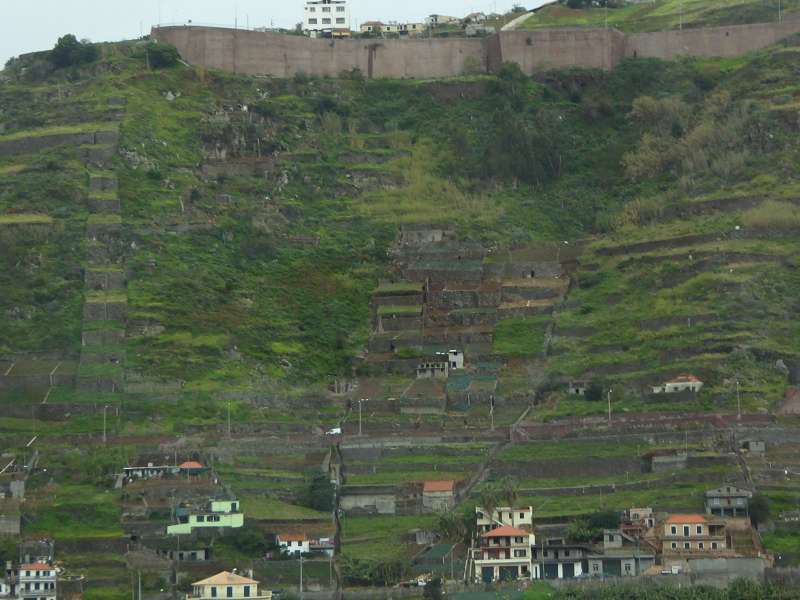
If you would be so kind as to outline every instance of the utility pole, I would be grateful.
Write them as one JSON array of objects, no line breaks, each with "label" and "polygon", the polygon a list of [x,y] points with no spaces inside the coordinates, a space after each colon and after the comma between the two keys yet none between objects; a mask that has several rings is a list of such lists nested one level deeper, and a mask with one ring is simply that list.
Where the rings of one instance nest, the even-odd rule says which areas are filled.
[{"label": "utility pole", "polygon": [[736,381],[737,404],[737,420],[741,420],[741,408],[740,387],[740,383],[738,379]]},{"label": "utility pole", "polygon": [[611,395],[613,391],[613,387],[608,390],[607,396],[608,406],[608,422],[609,428],[611,425]]},{"label": "utility pole", "polygon": [[142,600],[142,588],[141,571],[139,571],[138,574],[138,600]]},{"label": "utility pole", "polygon": [[299,591],[301,600],[303,600],[304,596],[303,589],[303,557],[301,552],[300,557],[300,580]]},{"label": "utility pole", "polygon": [[103,444],[107,444],[107,411],[108,405],[104,405],[103,410],[103,432],[102,436]]},{"label": "utility pole", "polygon": [[227,407],[227,432],[229,439],[231,436],[231,400],[228,400]]},{"label": "utility pole", "polygon": [[365,402],[369,401],[369,399],[363,398],[361,399],[360,399],[358,404],[359,410],[359,422],[358,435],[361,436],[362,434],[362,403]]}]

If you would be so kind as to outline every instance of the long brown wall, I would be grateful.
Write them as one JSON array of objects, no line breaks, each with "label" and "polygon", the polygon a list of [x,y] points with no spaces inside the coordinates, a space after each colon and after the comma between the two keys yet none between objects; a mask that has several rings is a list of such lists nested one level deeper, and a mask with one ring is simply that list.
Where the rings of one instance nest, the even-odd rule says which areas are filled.
[{"label": "long brown wall", "polygon": [[503,32],[485,39],[451,38],[408,40],[344,40],[314,39],[268,32],[258,32],[221,28],[185,26],[154,28],[152,38],[176,45],[184,60],[192,64],[246,74],[263,74],[288,78],[298,73],[320,76],[333,76],[356,68],[370,78],[425,78],[458,76],[469,70],[495,71],[503,62],[516,62],[528,74],[553,68],[578,67],[612,69],[625,57],[650,57],[668,59],[681,55],[708,56],[732,56],[773,44],[787,36],[800,31],[800,19],[794,18],[781,24],[772,23],[667,31],[626,35],[616,30],[579,28]]},{"label": "long brown wall", "polygon": [[767,23],[708,28],[674,30],[628,35],[625,44],[625,57],[648,57],[670,59],[679,56],[712,56],[727,57],[734,56],[771,45],[792,34],[800,31],[800,20],[796,19],[785,23]]}]

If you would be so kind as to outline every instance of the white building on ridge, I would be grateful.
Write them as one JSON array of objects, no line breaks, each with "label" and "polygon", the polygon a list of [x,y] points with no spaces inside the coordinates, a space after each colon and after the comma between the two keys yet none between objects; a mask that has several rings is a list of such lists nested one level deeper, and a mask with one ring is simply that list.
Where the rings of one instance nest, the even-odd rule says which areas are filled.
[{"label": "white building on ridge", "polygon": [[351,28],[349,7],[347,5],[347,0],[307,0],[304,12],[303,25],[303,30],[312,37],[335,36],[349,36]]}]

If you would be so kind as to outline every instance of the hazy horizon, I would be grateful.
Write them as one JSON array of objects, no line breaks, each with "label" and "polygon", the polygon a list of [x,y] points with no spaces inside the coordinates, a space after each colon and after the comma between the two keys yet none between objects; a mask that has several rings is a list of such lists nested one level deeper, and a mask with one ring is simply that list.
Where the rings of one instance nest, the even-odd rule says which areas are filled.
[{"label": "hazy horizon", "polygon": [[[266,2],[254,0],[238,0],[225,5],[207,0],[146,0],[142,2],[85,0],[32,0],[28,2],[8,4],[0,10],[0,66],[13,56],[52,48],[58,37],[68,33],[97,42],[132,39],[148,33],[153,25],[188,22],[232,26],[237,22],[240,27],[272,26],[290,28],[301,20],[305,1],[300,0],[284,3]],[[450,14],[458,16],[477,11],[490,12],[506,12],[519,3],[512,0],[439,0],[434,3],[416,0],[399,3],[382,0],[349,0],[353,26],[368,20],[420,20],[431,13]],[[538,0],[523,5],[531,8],[547,3],[547,0]]]}]

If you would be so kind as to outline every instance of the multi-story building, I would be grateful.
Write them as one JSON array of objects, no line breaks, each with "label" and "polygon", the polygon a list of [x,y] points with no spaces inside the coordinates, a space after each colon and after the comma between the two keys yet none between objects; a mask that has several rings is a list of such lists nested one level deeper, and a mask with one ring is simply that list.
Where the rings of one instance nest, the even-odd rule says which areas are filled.
[{"label": "multi-story building", "polygon": [[584,575],[586,561],[591,549],[589,544],[570,543],[562,538],[551,538],[546,540],[540,545],[535,545],[533,558],[537,563],[538,569],[542,579],[570,579]]},{"label": "multi-story building", "polygon": [[192,592],[186,596],[186,600],[228,599],[241,600],[272,600],[272,592],[267,590],[260,590],[260,584],[256,580],[233,573],[224,571],[206,579],[196,582],[192,584]]},{"label": "multi-story building", "polygon": [[677,514],[669,516],[664,523],[661,542],[663,556],[676,555],[716,555],[731,549],[727,545],[726,526],[724,521],[711,520],[700,514]]},{"label": "multi-story building", "polygon": [[539,577],[539,570],[533,559],[533,548],[535,544],[535,536],[533,532],[533,514],[532,507],[499,507],[492,509],[491,514],[481,507],[475,507],[477,539],[471,551],[470,557],[474,565],[475,582],[479,583],[513,579],[535,579]]},{"label": "multi-story building", "polygon": [[480,534],[477,546],[472,548],[472,559],[475,565],[475,583],[538,578],[538,571],[535,567],[532,560],[535,541],[534,533],[514,527],[505,525]]},{"label": "multi-story building", "polygon": [[604,530],[602,545],[593,547],[592,552],[588,555],[587,566],[588,575],[594,577],[634,577],[642,574],[655,564],[655,553],[649,544],[625,534],[620,530]]},{"label": "multi-story building", "polygon": [[748,515],[749,509],[749,502],[754,494],[749,490],[733,486],[727,485],[722,487],[705,492],[705,510],[708,515],[714,515],[722,517],[743,517]]},{"label": "multi-story building", "polygon": [[350,35],[350,18],[347,0],[307,0],[305,8],[303,22],[303,30],[313,37],[324,35]]},{"label": "multi-story building", "polygon": [[207,509],[198,511],[185,508],[180,508],[176,510],[177,523],[167,527],[167,535],[188,535],[199,529],[218,528],[241,528],[244,523],[244,515],[239,509],[239,502],[235,500],[214,500],[209,503]]},{"label": "multi-story building", "polygon": [[37,563],[22,564],[19,568],[16,580],[16,597],[22,600],[56,600],[57,594],[57,573],[54,567],[46,563],[37,562]]},{"label": "multi-story building", "polygon": [[475,507],[476,517],[476,524],[478,533],[484,533],[490,531],[496,527],[505,525],[522,529],[533,532],[533,511],[531,506],[514,508],[510,507],[498,507],[493,509],[491,515],[481,507]]}]

